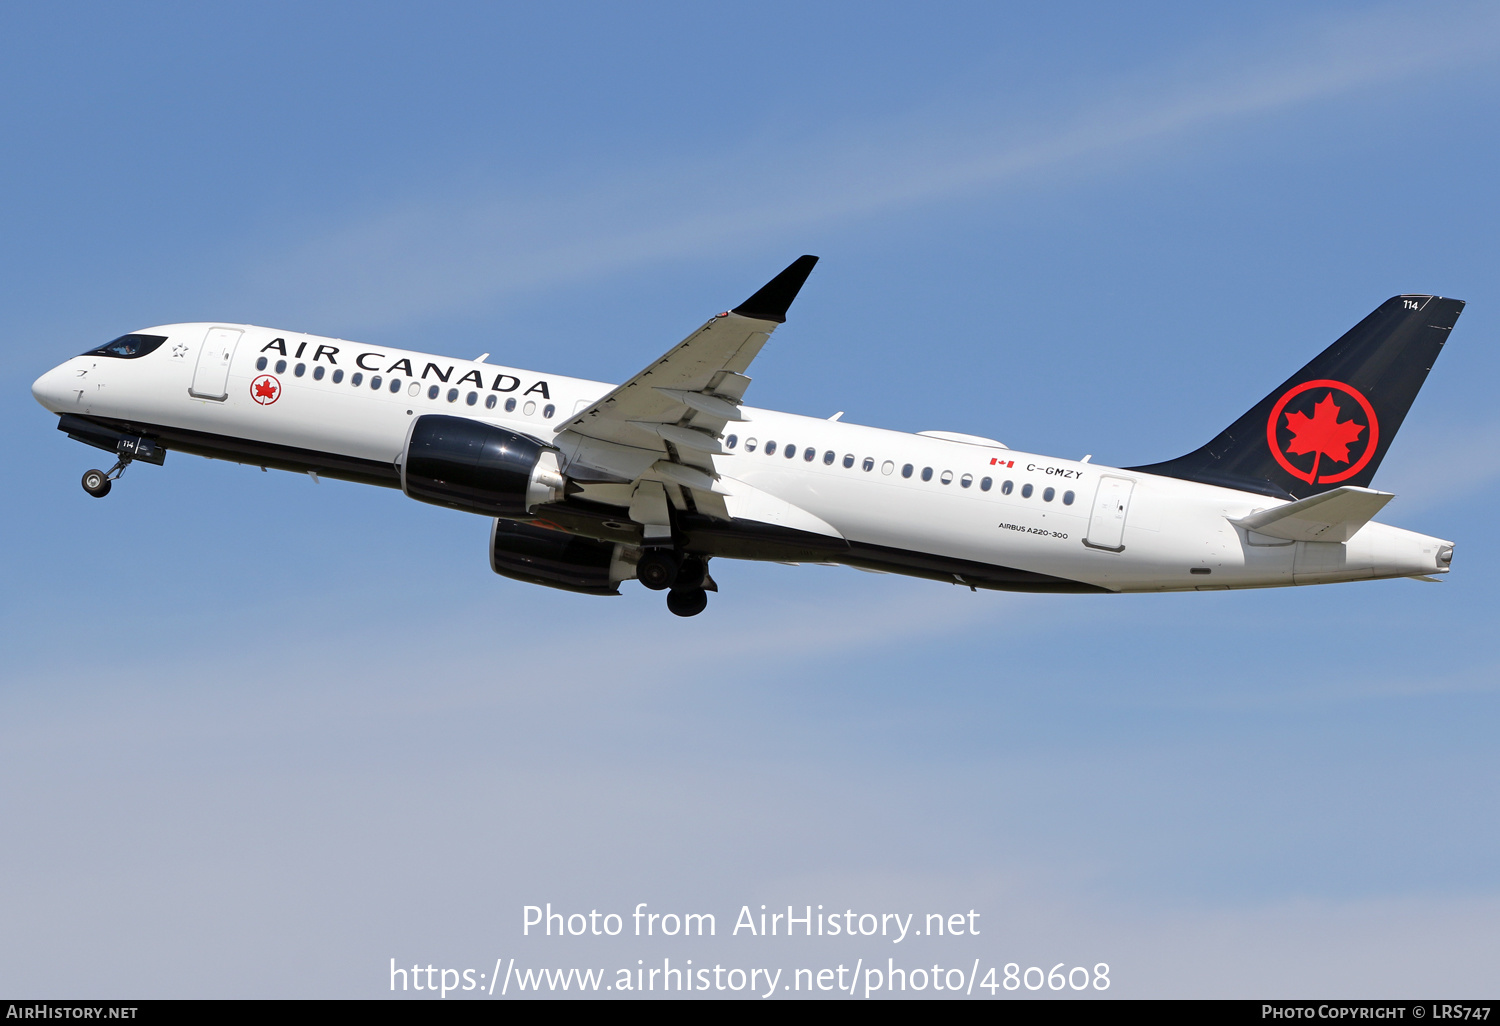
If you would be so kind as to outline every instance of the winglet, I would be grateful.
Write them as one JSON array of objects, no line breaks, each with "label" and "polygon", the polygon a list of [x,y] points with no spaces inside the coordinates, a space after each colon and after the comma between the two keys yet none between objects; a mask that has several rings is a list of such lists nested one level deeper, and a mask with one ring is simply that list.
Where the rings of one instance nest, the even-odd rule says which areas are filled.
[{"label": "winglet", "polygon": [[800,257],[732,312],[750,318],[785,323],[787,311],[799,292],[819,258],[811,255],[805,255]]}]

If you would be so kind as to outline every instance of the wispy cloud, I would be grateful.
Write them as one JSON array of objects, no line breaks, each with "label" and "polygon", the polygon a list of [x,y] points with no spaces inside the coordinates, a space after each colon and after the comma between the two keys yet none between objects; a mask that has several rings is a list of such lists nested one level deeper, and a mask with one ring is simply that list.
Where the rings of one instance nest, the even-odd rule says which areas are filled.
[{"label": "wispy cloud", "polygon": [[1108,99],[1081,105],[1028,96],[1024,111],[997,98],[984,114],[960,120],[942,112],[942,98],[878,124],[831,126],[820,141],[791,146],[752,139],[704,158],[697,152],[652,166],[613,171],[591,185],[558,192],[472,191],[460,198],[402,197],[388,207],[313,237],[249,273],[250,285],[292,297],[308,318],[362,326],[399,324],[431,313],[470,309],[510,292],[531,291],[597,277],[626,267],[746,248],[789,233],[922,204],[981,194],[991,198],[1057,177],[1099,175],[1123,159],[1141,159],[1141,150],[1252,116],[1287,112],[1351,92],[1492,57],[1500,50],[1500,14],[1489,8],[1459,8],[1442,15],[1377,10],[1345,20],[1290,24],[1284,36],[1298,41],[1274,50],[1198,54],[1169,75],[1100,84],[1091,94]]},{"label": "wispy cloud", "polygon": [[[403,629],[424,641],[420,646],[390,646],[386,629],[357,618],[341,625],[321,620],[316,630],[295,630],[278,645],[277,665],[298,667],[295,672],[239,661],[216,666],[209,681],[200,668],[215,663],[216,642],[190,645],[121,668],[110,661],[10,666],[0,677],[0,691],[9,703],[12,728],[28,717],[27,709],[50,710],[60,694],[89,696],[67,730],[108,734],[119,727],[148,696],[181,689],[184,714],[177,723],[154,712],[130,727],[144,734],[175,734],[207,707],[235,709],[221,721],[226,731],[257,730],[286,716],[302,724],[339,721],[354,707],[364,716],[469,712],[482,709],[534,710],[577,701],[579,717],[591,723],[684,690],[719,686],[738,676],[809,672],[857,653],[860,657],[962,632],[1001,613],[1038,624],[1062,613],[1056,603],[1028,610],[1026,599],[882,575],[879,588],[851,588],[854,570],[778,568],[797,590],[776,596],[752,580],[734,585],[738,608],[712,616],[683,621],[667,617],[657,601],[596,600],[587,645],[556,634],[556,622],[578,612],[574,595],[530,595],[532,586],[493,581],[489,600],[473,594],[407,618]],[[306,622],[291,602],[263,613],[272,622]],[[45,732],[35,726],[1,734],[16,744],[38,743]],[[517,602],[506,611],[504,631],[496,630],[494,596],[497,590]],[[433,652],[443,652],[441,691],[421,685],[432,673]]]}]

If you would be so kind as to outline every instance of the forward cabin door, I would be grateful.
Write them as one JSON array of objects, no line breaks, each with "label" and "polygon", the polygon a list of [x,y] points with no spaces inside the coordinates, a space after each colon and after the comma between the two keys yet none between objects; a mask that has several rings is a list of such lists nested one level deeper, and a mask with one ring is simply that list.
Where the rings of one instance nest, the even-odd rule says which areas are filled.
[{"label": "forward cabin door", "polygon": [[1134,480],[1105,475],[1100,478],[1084,543],[1091,547],[1119,552],[1123,550],[1123,533]]},{"label": "forward cabin door", "polygon": [[241,330],[217,327],[209,329],[200,349],[193,380],[189,390],[192,397],[222,401],[227,398],[227,379],[233,354],[242,334]]}]

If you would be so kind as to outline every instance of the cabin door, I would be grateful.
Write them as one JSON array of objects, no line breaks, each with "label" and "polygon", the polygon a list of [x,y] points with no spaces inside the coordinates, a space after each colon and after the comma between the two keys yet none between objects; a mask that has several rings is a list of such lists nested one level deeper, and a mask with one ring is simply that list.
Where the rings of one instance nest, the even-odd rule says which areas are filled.
[{"label": "cabin door", "polygon": [[233,354],[242,334],[241,330],[215,327],[208,330],[200,350],[192,383],[188,392],[194,397],[221,401],[227,398],[227,379]]},{"label": "cabin door", "polygon": [[1119,552],[1123,550],[1123,532],[1134,482],[1129,479],[1106,475],[1101,477],[1092,508],[1085,544],[1091,547]]}]

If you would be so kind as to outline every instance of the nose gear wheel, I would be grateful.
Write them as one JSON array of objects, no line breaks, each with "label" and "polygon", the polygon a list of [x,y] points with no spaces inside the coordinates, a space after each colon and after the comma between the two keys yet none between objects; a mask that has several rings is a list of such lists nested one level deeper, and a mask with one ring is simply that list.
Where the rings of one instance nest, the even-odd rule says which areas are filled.
[{"label": "nose gear wheel", "polygon": [[82,487],[90,495],[97,498],[101,498],[108,494],[111,489],[112,481],[104,471],[92,469],[85,472],[82,478]]},{"label": "nose gear wheel", "polygon": [[95,469],[88,470],[83,476],[81,482],[83,489],[90,495],[96,498],[102,498],[110,492],[113,481],[119,478],[133,459],[122,454],[114,466],[108,472]]}]

